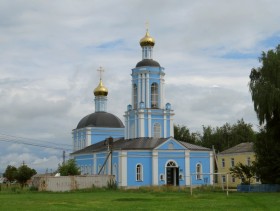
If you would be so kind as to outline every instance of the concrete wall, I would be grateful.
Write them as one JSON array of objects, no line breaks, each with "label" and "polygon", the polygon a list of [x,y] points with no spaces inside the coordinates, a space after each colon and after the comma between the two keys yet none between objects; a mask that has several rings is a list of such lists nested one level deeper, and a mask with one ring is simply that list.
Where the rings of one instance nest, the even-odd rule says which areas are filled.
[{"label": "concrete wall", "polygon": [[52,192],[68,191],[80,189],[91,188],[94,186],[97,187],[106,187],[109,180],[114,181],[115,181],[115,177],[111,175],[91,175],[89,176],[62,176],[58,177],[50,176],[44,176],[34,177],[32,181],[32,185],[38,188],[39,191],[54,191]]}]

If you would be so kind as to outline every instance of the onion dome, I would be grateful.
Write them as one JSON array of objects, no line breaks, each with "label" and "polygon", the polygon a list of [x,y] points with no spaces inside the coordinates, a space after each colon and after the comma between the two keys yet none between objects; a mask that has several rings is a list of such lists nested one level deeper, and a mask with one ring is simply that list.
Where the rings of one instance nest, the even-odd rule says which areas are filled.
[{"label": "onion dome", "polygon": [[115,128],[124,128],[124,126],[121,120],[116,116],[110,113],[104,112],[97,112],[90,114],[81,119],[76,128],[77,129],[88,127],[98,127]]},{"label": "onion dome", "polygon": [[94,95],[97,96],[107,96],[108,94],[108,90],[103,84],[101,78],[99,84],[94,90]]},{"label": "onion dome", "polygon": [[154,38],[152,38],[149,34],[148,30],[147,29],[145,36],[140,40],[140,44],[142,47],[145,46],[153,46],[155,45],[155,41]]}]

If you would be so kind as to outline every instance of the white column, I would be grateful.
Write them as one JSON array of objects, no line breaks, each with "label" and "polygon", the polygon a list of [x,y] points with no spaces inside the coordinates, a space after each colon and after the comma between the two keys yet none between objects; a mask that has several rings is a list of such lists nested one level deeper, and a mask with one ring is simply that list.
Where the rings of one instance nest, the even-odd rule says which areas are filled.
[{"label": "white column", "polygon": [[186,150],[185,153],[185,185],[190,185],[191,178],[189,177],[191,176],[190,173],[190,155],[189,151]]},{"label": "white column", "polygon": [[120,165],[121,163],[120,168],[121,174],[119,178],[121,178],[120,181],[120,186],[126,187],[127,185],[127,152],[125,152],[121,151],[120,154],[121,158]]},{"label": "white column", "polygon": [[97,166],[96,154],[94,152],[93,159],[93,174],[97,174],[98,173],[97,170],[98,167]]},{"label": "white column", "polygon": [[170,136],[174,137],[174,130],[173,119],[172,114],[169,114],[170,122]]},{"label": "white column", "polygon": [[138,88],[137,86],[138,93],[137,100],[138,98],[137,107],[138,108],[139,108],[139,104],[141,101],[141,76],[142,75],[138,74]]},{"label": "white column", "polygon": [[151,113],[148,113],[148,137],[152,137],[152,136],[151,133],[152,135],[151,130],[152,130],[151,125]]},{"label": "white column", "polygon": [[140,112],[139,110],[138,117],[138,123],[139,123],[138,127],[139,131],[138,130],[139,134],[138,137],[145,137],[144,132],[145,132],[144,129],[144,112],[142,108]]},{"label": "white column", "polygon": [[86,146],[90,146],[91,144],[91,129],[90,128],[86,128],[86,133],[85,131],[86,137],[85,136],[86,139]]},{"label": "white column", "polygon": [[134,83],[132,78],[131,83],[132,81],[131,92],[131,104],[134,109]]},{"label": "white column", "polygon": [[141,95],[141,101],[145,103],[145,79],[144,74],[141,74],[142,78],[141,76],[141,80],[142,92]]},{"label": "white column", "polygon": [[158,172],[158,151],[153,151],[152,154],[152,176],[153,180],[152,184],[154,185],[158,185],[158,175],[159,177]]},{"label": "white column", "polygon": [[164,138],[167,138],[167,125],[166,112],[164,111],[163,113],[164,117],[163,115],[164,119],[163,124],[164,134]]},{"label": "white column", "polygon": [[135,125],[134,130],[135,130],[134,137],[131,138],[135,138],[138,137],[137,129],[138,127],[138,120],[137,122],[138,119],[138,115],[136,111],[135,114],[135,120],[134,121]]},{"label": "white column", "polygon": [[213,172],[214,174],[213,165],[214,160],[213,157],[213,152],[211,152],[209,153],[209,157],[210,161],[209,159],[210,165],[210,173],[209,171],[210,175],[210,184],[213,184]]},{"label": "white column", "polygon": [[164,108],[165,104],[165,81],[163,77],[162,78],[162,108]]},{"label": "white column", "polygon": [[163,105],[163,84],[162,75],[160,75],[160,108],[164,108]]},{"label": "white column", "polygon": [[128,111],[126,111],[124,116],[125,118],[125,139],[128,139],[128,126],[129,128],[128,121]]},{"label": "white column", "polygon": [[145,89],[146,93],[145,91],[145,108],[148,108],[149,106],[148,102],[149,96],[148,89],[149,91],[149,87],[148,83],[149,85],[148,73],[146,73],[145,76],[145,83],[146,81]]}]

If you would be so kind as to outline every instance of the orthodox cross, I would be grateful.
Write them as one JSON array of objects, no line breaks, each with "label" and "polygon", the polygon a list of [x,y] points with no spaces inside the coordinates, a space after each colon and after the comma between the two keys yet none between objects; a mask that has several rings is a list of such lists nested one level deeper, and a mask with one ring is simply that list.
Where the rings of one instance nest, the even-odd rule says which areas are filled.
[{"label": "orthodox cross", "polygon": [[148,33],[149,27],[149,22],[147,20],[145,24],[146,26],[146,30]]},{"label": "orthodox cross", "polygon": [[104,68],[100,66],[97,70],[99,72],[100,76],[100,81],[102,78],[102,72],[105,72]]}]

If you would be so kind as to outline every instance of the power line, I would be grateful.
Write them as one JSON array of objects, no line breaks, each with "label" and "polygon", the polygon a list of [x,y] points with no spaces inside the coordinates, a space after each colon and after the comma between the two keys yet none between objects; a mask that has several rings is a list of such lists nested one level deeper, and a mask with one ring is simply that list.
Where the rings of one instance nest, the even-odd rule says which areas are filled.
[{"label": "power line", "polygon": [[28,138],[24,137],[11,135],[3,133],[0,132],[0,135],[2,135],[14,138],[21,139],[34,140],[35,141],[44,142],[57,145],[57,144],[60,145],[64,145],[65,146],[66,145],[71,146],[73,145],[67,144],[61,144],[48,141],[45,141],[32,138]]},{"label": "power line", "polygon": [[34,146],[36,147],[47,148],[61,150],[70,150],[68,151],[72,150],[69,148],[57,147],[53,146],[49,146],[41,144],[38,144],[25,142],[21,140],[12,139],[1,137],[0,136],[0,141],[4,142],[8,142],[11,143],[9,142],[20,144]]}]

